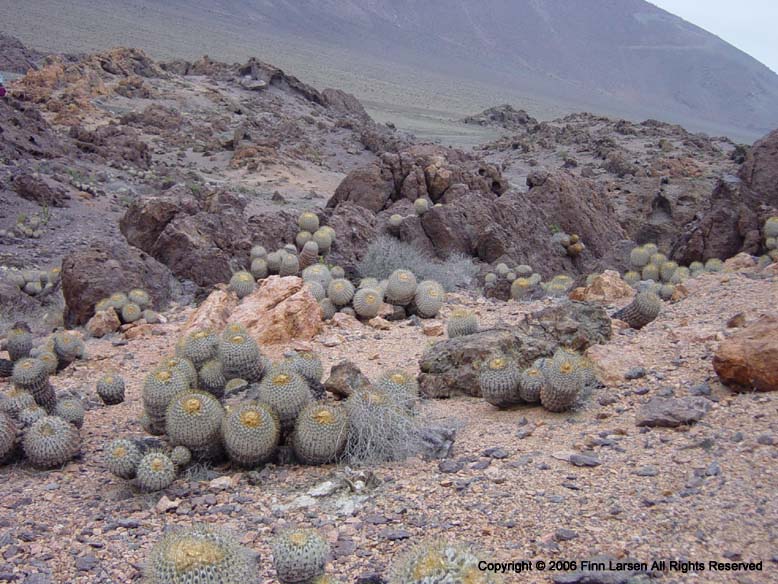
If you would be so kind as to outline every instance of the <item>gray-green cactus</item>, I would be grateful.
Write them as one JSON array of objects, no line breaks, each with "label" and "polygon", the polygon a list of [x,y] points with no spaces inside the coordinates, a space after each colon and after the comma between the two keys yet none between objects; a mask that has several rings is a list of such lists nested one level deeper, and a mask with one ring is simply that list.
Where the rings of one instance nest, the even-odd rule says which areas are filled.
[{"label": "gray-green cactus", "polygon": [[17,323],[14,327],[9,330],[7,334],[7,350],[11,361],[16,361],[28,357],[33,346],[33,338],[29,328],[25,323]]},{"label": "gray-green cactus", "polygon": [[0,463],[3,463],[12,457],[17,445],[20,427],[16,420],[8,413],[4,411],[0,411]]},{"label": "gray-green cactus", "polygon": [[316,281],[305,281],[305,286],[318,303],[319,302],[327,297],[327,293],[320,283]]},{"label": "gray-green cactus", "polygon": [[721,272],[723,269],[723,263],[720,259],[716,258],[709,258],[705,263],[705,271],[710,273],[717,272]]},{"label": "gray-green cactus", "polygon": [[240,378],[255,383],[261,379],[264,371],[264,365],[258,344],[253,338],[246,334],[236,334],[228,337],[222,337],[219,343],[219,357],[222,363],[225,379]]},{"label": "gray-green cactus", "polygon": [[300,265],[298,257],[294,255],[288,254],[282,259],[279,269],[279,275],[283,277],[292,276],[296,276],[300,269]]},{"label": "gray-green cactus", "polygon": [[66,331],[62,331],[55,334],[53,338],[53,348],[59,362],[58,368],[62,369],[74,361],[83,358],[85,349],[84,343],[81,337],[75,333]]},{"label": "gray-green cactus", "polygon": [[263,279],[267,277],[269,273],[267,261],[263,258],[256,258],[251,261],[250,272],[253,278],[257,280]]},{"label": "gray-green cactus", "polygon": [[666,261],[661,264],[660,269],[660,277],[663,282],[670,282],[673,276],[678,268],[678,264],[673,261]]},{"label": "gray-green cactus", "polygon": [[219,337],[210,330],[203,329],[199,329],[191,332],[185,337],[178,352],[180,356],[189,360],[197,369],[204,363],[216,357],[218,353],[218,345]]},{"label": "gray-green cactus", "polygon": [[312,240],[316,242],[318,246],[319,251],[322,255],[326,255],[330,250],[332,243],[332,238],[330,232],[326,229],[321,228],[313,232]]},{"label": "gray-green cactus", "polygon": [[252,260],[260,258],[265,259],[268,254],[265,248],[261,245],[253,245],[250,251],[250,259]]},{"label": "gray-green cactus", "polygon": [[489,403],[500,408],[514,405],[522,401],[519,395],[519,383],[520,373],[511,360],[501,354],[490,359],[480,367],[479,382],[483,398]]},{"label": "gray-green cactus", "polygon": [[764,227],[764,231],[765,237],[770,238],[768,237],[778,238],[778,216],[773,216],[768,218],[765,222]]},{"label": "gray-green cactus", "polygon": [[148,293],[144,289],[136,288],[129,291],[127,295],[129,302],[135,303],[137,305],[142,309],[146,309],[151,307],[151,299]]},{"label": "gray-green cactus", "polygon": [[484,562],[465,546],[450,542],[444,538],[422,542],[414,547],[396,560],[390,569],[389,584],[429,584],[433,583],[470,584],[496,584],[500,581],[499,577],[481,569]]},{"label": "gray-green cactus", "polygon": [[379,315],[383,302],[383,298],[380,292],[372,288],[360,288],[353,297],[353,306],[356,313],[360,318],[370,319]]},{"label": "gray-green cactus", "polygon": [[318,260],[319,254],[319,248],[317,243],[311,240],[307,242],[302,246],[299,259],[301,268],[304,269],[315,264]]},{"label": "gray-green cactus", "polygon": [[282,429],[291,428],[300,412],[313,398],[312,394],[307,383],[303,377],[297,373],[286,371],[277,372],[272,369],[259,385],[258,394],[259,400],[271,406],[278,414]]},{"label": "gray-green cactus", "polygon": [[57,416],[44,416],[32,424],[25,433],[22,444],[25,455],[32,465],[38,468],[47,469],[58,467],[63,465],[72,459],[80,450],[81,441],[78,429],[72,424]]},{"label": "gray-green cactus", "polygon": [[658,282],[660,278],[660,274],[659,267],[651,262],[643,268],[641,275],[641,280],[652,280]]},{"label": "gray-green cactus", "polygon": [[170,454],[170,459],[179,470],[187,466],[192,461],[192,451],[188,448],[179,444],[173,448]]},{"label": "gray-green cactus", "polygon": [[383,372],[376,380],[375,387],[386,393],[395,403],[411,407],[419,400],[419,385],[415,377],[405,370],[397,368],[393,368]]},{"label": "gray-green cactus", "polygon": [[168,455],[160,451],[152,451],[143,455],[137,466],[136,473],[136,479],[139,487],[144,491],[150,492],[157,491],[164,489],[174,482],[177,474],[177,468]]},{"label": "gray-green cactus", "polygon": [[0,400],[0,410],[18,418],[21,411],[29,407],[37,405],[34,398],[30,392],[16,387],[4,394],[4,399]]},{"label": "gray-green cactus", "polygon": [[536,403],[540,402],[540,397],[542,389],[546,382],[541,369],[541,365],[545,360],[539,359],[530,367],[520,373],[518,392],[521,399],[529,403]]},{"label": "gray-green cactus", "polygon": [[417,215],[420,216],[424,215],[429,209],[430,205],[428,200],[424,198],[419,198],[414,201],[414,210]]},{"label": "gray-green cactus", "polygon": [[477,333],[479,329],[478,319],[474,313],[466,309],[458,308],[451,312],[447,322],[447,333],[450,338],[454,338]]},{"label": "gray-green cactus", "polygon": [[317,231],[320,226],[320,222],[318,217],[315,213],[311,212],[302,212],[298,218],[298,227],[303,231],[307,231],[313,233]]},{"label": "gray-green cactus", "polygon": [[166,411],[166,432],[172,445],[182,445],[194,451],[203,449],[219,437],[224,411],[218,400],[208,392],[197,390],[189,390],[178,394],[172,399]]},{"label": "gray-green cactus", "polygon": [[642,246],[638,246],[640,247],[633,248],[630,253],[630,264],[634,269],[640,270],[644,267],[649,264],[651,255],[647,249]]},{"label": "gray-green cactus", "polygon": [[121,376],[114,374],[107,374],[100,378],[96,385],[96,392],[105,405],[115,405],[123,402],[125,398],[125,382]]},{"label": "gray-green cactus", "polygon": [[631,328],[640,329],[656,319],[660,312],[662,305],[662,301],[657,294],[649,290],[639,292],[631,303],[615,313],[612,317],[626,322]]},{"label": "gray-green cactus", "polygon": [[221,361],[217,359],[211,359],[203,364],[199,371],[198,376],[200,383],[200,388],[210,393],[218,399],[221,399],[224,395],[227,381],[223,373],[223,367]]},{"label": "gray-green cactus", "polygon": [[303,249],[306,243],[312,241],[312,233],[308,231],[302,230],[297,233],[295,237],[295,243],[298,249],[301,250]]},{"label": "gray-green cactus", "polygon": [[353,284],[348,280],[344,278],[333,279],[328,287],[328,297],[336,307],[340,307],[349,305],[354,297],[355,291]]},{"label": "gray-green cactus", "polygon": [[321,360],[317,354],[311,351],[297,351],[290,359],[292,370],[300,374],[310,383],[320,383],[322,379],[324,372],[323,366]]},{"label": "gray-green cactus", "polygon": [[297,417],[292,438],[292,446],[299,460],[306,464],[314,465],[325,464],[335,461],[342,453],[346,444],[348,433],[348,417],[342,406],[317,402],[306,405]]},{"label": "gray-green cactus", "polygon": [[273,274],[277,274],[280,268],[281,264],[284,254],[278,251],[274,251],[267,254],[265,259],[269,273]]},{"label": "gray-green cactus", "polygon": [[416,277],[410,270],[398,269],[393,272],[389,277],[386,292],[386,297],[389,302],[396,305],[405,306],[412,302],[416,293],[417,283]]},{"label": "gray-green cactus", "polygon": [[322,320],[330,320],[337,313],[337,308],[329,298],[325,298],[319,302],[322,312]]},{"label": "gray-green cactus", "polygon": [[446,294],[444,289],[438,282],[431,280],[425,280],[418,284],[414,297],[414,303],[418,315],[422,318],[435,318],[446,301]]},{"label": "gray-green cactus", "polygon": [[57,400],[53,412],[53,414],[73,424],[78,428],[83,427],[85,412],[83,404],[79,398],[75,397],[67,397]]},{"label": "gray-green cactus", "polygon": [[330,555],[330,547],[326,540],[317,530],[299,528],[301,529],[287,529],[279,533],[272,542],[273,564],[279,581],[284,584],[297,584],[304,583],[324,573],[325,565]]},{"label": "gray-green cactus", "polygon": [[561,412],[569,409],[576,403],[583,386],[578,358],[565,351],[557,351],[553,358],[544,367],[543,372],[546,382],[541,389],[540,398],[541,404],[548,410],[554,412]]},{"label": "gray-green cactus", "polygon": [[313,264],[303,270],[302,275],[304,281],[315,281],[321,284],[326,291],[333,279],[329,270],[324,264]]},{"label": "gray-green cactus", "polygon": [[229,288],[241,299],[251,294],[255,288],[255,282],[254,278],[250,272],[242,271],[234,273],[229,283]]},{"label": "gray-green cactus", "polygon": [[123,323],[128,324],[133,323],[141,319],[143,313],[141,308],[136,304],[132,302],[127,302],[121,310],[121,319]]},{"label": "gray-green cactus", "polygon": [[248,402],[239,405],[230,411],[224,419],[221,430],[226,452],[231,460],[242,466],[253,467],[268,461],[273,457],[280,440],[280,421],[277,414],[268,404],[261,402]]},{"label": "gray-green cactus", "polygon": [[141,449],[135,441],[127,439],[115,439],[108,444],[104,450],[104,464],[108,471],[119,478],[130,480],[135,478],[137,469],[143,454]]},{"label": "gray-green cactus", "polygon": [[164,426],[165,413],[169,404],[178,393],[189,389],[189,384],[185,376],[179,371],[172,371],[164,368],[153,371],[146,377],[142,391],[142,397],[144,408],[152,423]]}]

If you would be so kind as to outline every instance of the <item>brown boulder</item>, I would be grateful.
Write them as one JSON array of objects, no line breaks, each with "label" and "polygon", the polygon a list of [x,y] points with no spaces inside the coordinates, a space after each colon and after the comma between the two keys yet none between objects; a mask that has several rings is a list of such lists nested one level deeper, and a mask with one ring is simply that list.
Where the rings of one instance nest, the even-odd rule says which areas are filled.
[{"label": "brown boulder", "polygon": [[749,189],[757,193],[764,202],[778,208],[778,130],[774,130],[759,140],[749,149],[744,162],[739,172],[739,176]]},{"label": "brown boulder", "polygon": [[23,173],[17,176],[13,182],[13,189],[19,196],[25,199],[36,203],[42,206],[55,207],[63,207],[67,206],[67,202],[70,198],[68,191],[60,184],[36,174]]},{"label": "brown boulder", "polygon": [[121,322],[114,309],[110,308],[106,310],[97,312],[86,324],[85,328],[92,337],[100,338],[106,335],[118,331],[121,325]]},{"label": "brown boulder", "polygon": [[163,265],[142,251],[122,243],[98,242],[87,248],[73,252],[63,258],[61,277],[63,293],[66,305],[65,318],[68,325],[80,325],[86,323],[94,313],[94,307],[97,302],[117,291],[125,291],[135,288],[141,288],[147,291],[151,297],[155,308],[161,309],[171,296],[171,288],[174,282],[170,271]]},{"label": "brown boulder", "polygon": [[778,322],[778,318],[769,316],[738,330],[730,337],[722,341],[713,359],[713,366],[721,381],[736,391],[778,391]]},{"label": "brown boulder", "polygon": [[225,289],[217,289],[212,292],[190,317],[183,329],[182,334],[185,335],[196,329],[217,331],[223,328],[226,324],[230,322],[230,316],[232,312],[238,305],[238,299],[235,294]]},{"label": "brown boulder", "polygon": [[372,386],[370,381],[352,361],[345,360],[332,367],[330,375],[324,384],[325,389],[340,398],[347,398],[355,391]]},{"label": "brown boulder", "polygon": [[378,234],[378,223],[374,214],[366,208],[351,202],[345,202],[338,205],[330,214],[326,223],[336,231],[336,242],[327,258],[328,262],[339,265],[345,269],[349,276],[356,275],[355,264],[363,258],[369,244],[375,240]]},{"label": "brown boulder", "polygon": [[611,270],[607,270],[602,274],[597,275],[590,284],[584,287],[577,288],[570,293],[570,300],[593,302],[610,302],[634,296],[635,291],[630,285],[623,281],[619,273]]},{"label": "brown boulder", "polygon": [[381,211],[389,200],[393,191],[393,186],[391,181],[378,165],[371,166],[352,171],[346,176],[337,188],[333,196],[327,203],[327,207],[335,207],[343,202],[350,202],[356,205],[361,206],[375,213]]}]

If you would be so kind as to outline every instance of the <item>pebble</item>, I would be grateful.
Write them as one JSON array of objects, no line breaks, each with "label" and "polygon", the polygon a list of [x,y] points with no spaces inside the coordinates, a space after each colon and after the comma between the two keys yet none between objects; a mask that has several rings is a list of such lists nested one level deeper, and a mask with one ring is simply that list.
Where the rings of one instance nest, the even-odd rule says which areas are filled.
[{"label": "pebble", "polygon": [[569,462],[575,466],[582,467],[595,467],[601,465],[602,463],[599,459],[593,456],[575,453],[569,457]]},{"label": "pebble", "polygon": [[438,465],[438,470],[443,473],[455,473],[463,468],[464,464],[460,462],[452,460],[442,460]]},{"label": "pebble", "polygon": [[557,541],[567,541],[578,538],[578,533],[573,530],[565,528],[561,528],[556,530],[554,534],[554,539]]},{"label": "pebble", "polygon": [[504,459],[509,456],[508,452],[502,448],[498,447],[493,447],[483,451],[482,455],[485,456],[496,459]]},{"label": "pebble", "polygon": [[638,476],[647,477],[651,477],[656,476],[660,473],[657,467],[653,465],[646,465],[636,470],[634,474]]},{"label": "pebble", "polygon": [[702,383],[694,386],[689,390],[691,395],[698,396],[711,396],[711,389],[710,385],[706,383]]},{"label": "pebble", "polygon": [[93,555],[89,554],[85,556],[81,556],[77,558],[75,563],[76,567],[79,571],[83,571],[88,572],[93,570],[97,566],[98,562],[97,558]]},{"label": "pebble", "polygon": [[646,370],[642,367],[633,367],[626,371],[624,376],[626,380],[633,380],[643,378],[646,374]]}]

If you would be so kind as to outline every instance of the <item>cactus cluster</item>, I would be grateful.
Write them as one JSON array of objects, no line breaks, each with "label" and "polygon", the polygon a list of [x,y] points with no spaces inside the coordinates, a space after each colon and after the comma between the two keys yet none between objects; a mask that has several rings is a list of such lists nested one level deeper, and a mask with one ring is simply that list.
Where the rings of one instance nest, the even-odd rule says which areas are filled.
[{"label": "cactus cluster", "polygon": [[395,560],[390,569],[389,584],[406,584],[451,583],[496,584],[501,581],[499,577],[481,569],[481,559],[466,546],[451,542],[444,539],[425,541],[413,547]]},{"label": "cactus cluster", "polygon": [[42,297],[54,292],[61,283],[61,270],[58,266],[45,270],[30,269],[18,270],[9,270],[6,274],[7,280],[28,295],[36,297]]},{"label": "cactus cluster", "polygon": [[[487,273],[484,279],[484,283],[487,290],[491,287],[502,286],[504,281],[510,285],[510,298],[516,301],[526,301],[539,299],[545,296],[562,297],[567,295],[574,283],[572,278],[565,274],[559,274],[547,281],[543,281],[542,276],[534,271],[532,267],[526,264],[511,266],[501,263],[494,267],[494,271]],[[576,246],[580,244],[576,237],[564,234],[563,242],[567,242],[571,237],[575,242]],[[561,237],[558,233],[555,237],[559,239]]]},{"label": "cactus cluster", "polygon": [[96,313],[109,310],[113,311],[123,324],[127,324],[136,323],[142,320],[150,324],[154,324],[161,321],[159,314],[154,310],[152,300],[148,292],[140,288],[135,288],[126,292],[122,291],[116,291],[109,296],[100,300],[95,304],[94,311]]},{"label": "cactus cluster", "polygon": [[579,235],[575,234],[568,234],[563,231],[556,231],[551,238],[551,244],[557,249],[561,255],[566,255],[572,258],[579,256],[586,248]]},{"label": "cactus cluster", "polygon": [[551,358],[539,358],[528,368],[520,370],[509,356],[501,354],[492,356],[480,366],[479,384],[482,396],[489,403],[499,408],[504,408],[523,403],[535,404],[539,403],[550,412],[561,412],[570,409],[578,403],[584,394],[585,389],[597,382],[589,363],[577,352],[560,347]]},{"label": "cactus cluster", "polygon": [[294,528],[281,531],[272,542],[273,564],[279,581],[284,584],[298,584],[305,583],[323,574],[330,555],[330,547],[327,541],[318,531],[310,529]]}]

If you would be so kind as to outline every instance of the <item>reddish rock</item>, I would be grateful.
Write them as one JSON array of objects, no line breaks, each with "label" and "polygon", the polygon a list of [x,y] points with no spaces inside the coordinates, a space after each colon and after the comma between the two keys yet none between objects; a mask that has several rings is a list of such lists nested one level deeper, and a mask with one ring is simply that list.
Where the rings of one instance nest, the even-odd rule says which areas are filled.
[{"label": "reddish rock", "polygon": [[630,285],[623,281],[619,273],[611,270],[606,270],[603,274],[597,275],[592,281],[590,285],[573,290],[570,295],[570,299],[581,301],[611,302],[615,300],[630,298],[635,295],[635,291]]},{"label": "reddish rock", "polygon": [[100,338],[110,333],[115,332],[120,328],[121,322],[114,309],[110,308],[106,310],[97,312],[87,323],[85,327],[88,333],[93,337]]},{"label": "reddish rock", "polygon": [[774,130],[759,140],[749,149],[744,162],[739,172],[739,176],[749,188],[760,195],[765,203],[778,207],[778,130]]},{"label": "reddish rock", "polygon": [[721,381],[736,391],[778,391],[778,328],[778,317],[764,317],[759,321],[741,328],[730,337],[722,341],[713,359],[713,366]]}]

